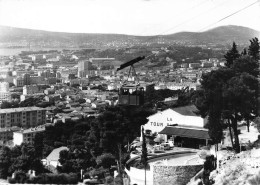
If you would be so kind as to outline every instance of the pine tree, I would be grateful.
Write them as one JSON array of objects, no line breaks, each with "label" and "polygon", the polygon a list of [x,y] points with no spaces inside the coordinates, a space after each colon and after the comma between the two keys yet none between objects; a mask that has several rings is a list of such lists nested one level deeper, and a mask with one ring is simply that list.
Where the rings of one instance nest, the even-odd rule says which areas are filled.
[{"label": "pine tree", "polygon": [[254,60],[258,61],[260,59],[259,50],[260,50],[259,41],[257,37],[256,37],[251,40],[250,41],[250,45],[248,51],[249,56],[251,56]]},{"label": "pine tree", "polygon": [[241,56],[246,56],[247,54],[247,49],[245,47],[244,49],[241,53]]},{"label": "pine tree", "polygon": [[240,56],[239,52],[238,52],[236,43],[234,42],[233,41],[233,45],[232,47],[224,56],[226,60],[226,67],[230,68],[233,64],[235,60],[239,58]]}]

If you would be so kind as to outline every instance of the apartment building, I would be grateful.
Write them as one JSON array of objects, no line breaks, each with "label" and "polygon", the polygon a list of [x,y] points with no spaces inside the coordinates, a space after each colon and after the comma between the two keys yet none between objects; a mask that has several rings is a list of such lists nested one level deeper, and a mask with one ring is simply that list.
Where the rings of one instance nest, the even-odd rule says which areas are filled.
[{"label": "apartment building", "polygon": [[19,77],[14,78],[13,81],[14,85],[18,87],[20,87],[24,86],[24,78],[19,76]]},{"label": "apartment building", "polygon": [[0,82],[0,104],[4,101],[11,101],[11,95],[9,91],[9,83],[7,82]]},{"label": "apartment building", "polygon": [[0,128],[7,128],[15,126],[25,128],[35,127],[39,125],[42,125],[46,123],[46,110],[42,108],[36,107],[24,107],[22,108],[16,108],[4,109],[0,109]]},{"label": "apartment building", "polygon": [[43,93],[43,89],[42,91],[38,85],[25,85],[27,86],[23,86],[23,95],[29,95],[39,93]]},{"label": "apartment building", "polygon": [[201,64],[199,63],[189,63],[189,68],[195,69],[194,68],[196,69],[201,67]]},{"label": "apartment building", "polygon": [[33,144],[35,136],[37,133],[44,132],[45,130],[45,125],[43,125],[33,128],[31,128],[27,129],[14,132],[13,133],[13,144],[16,145],[21,145],[23,143]]},{"label": "apartment building", "polygon": [[13,139],[13,132],[18,131],[21,129],[18,127],[12,127],[10,128],[0,128],[0,145],[6,144],[8,141],[12,141]]}]

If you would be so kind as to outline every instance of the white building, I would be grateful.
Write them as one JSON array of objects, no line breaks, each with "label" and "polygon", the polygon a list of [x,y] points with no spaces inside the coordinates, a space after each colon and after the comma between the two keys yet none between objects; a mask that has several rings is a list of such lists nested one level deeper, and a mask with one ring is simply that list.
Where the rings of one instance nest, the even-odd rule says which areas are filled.
[{"label": "white building", "polygon": [[18,87],[22,87],[24,84],[24,78],[22,77],[17,77],[13,79],[13,81],[14,85]]},{"label": "white building", "polygon": [[11,93],[9,91],[9,83],[7,82],[0,82],[0,104],[4,101],[11,101]]},{"label": "white building", "polygon": [[0,82],[0,92],[8,92],[9,90],[9,83],[7,82]]},{"label": "white building", "polygon": [[24,86],[23,87],[23,95],[32,95],[38,93],[43,93],[43,89],[42,91],[38,85],[26,85]]},{"label": "white building", "polygon": [[62,150],[68,150],[66,151],[70,150],[66,147],[61,147],[54,149],[47,157],[45,161],[47,162],[43,165],[50,166],[50,165],[56,168],[58,166],[60,166],[59,157],[59,155]]},{"label": "white building", "polygon": [[175,143],[180,142],[186,142],[186,147],[190,147],[189,143],[195,142],[194,146],[196,149],[200,145],[207,145],[210,138],[208,134],[208,130],[204,128],[206,123],[206,119],[202,118],[198,115],[195,114],[196,108],[193,104],[192,106],[179,107],[177,108],[164,110],[148,117],[148,123],[143,126],[146,133],[150,134],[157,133],[158,135],[157,137],[163,138],[166,143],[171,138]]},{"label": "white building", "polygon": [[33,144],[35,136],[37,133],[44,132],[45,130],[45,126],[43,125],[33,128],[30,128],[25,130],[21,130],[19,131],[13,132],[13,144],[16,145],[21,145],[23,143]]},{"label": "white building", "polygon": [[192,89],[195,90],[196,90],[198,85],[197,83],[178,83],[170,82],[165,84],[167,89],[173,90],[177,90],[186,89],[184,88],[188,87],[190,91]]}]

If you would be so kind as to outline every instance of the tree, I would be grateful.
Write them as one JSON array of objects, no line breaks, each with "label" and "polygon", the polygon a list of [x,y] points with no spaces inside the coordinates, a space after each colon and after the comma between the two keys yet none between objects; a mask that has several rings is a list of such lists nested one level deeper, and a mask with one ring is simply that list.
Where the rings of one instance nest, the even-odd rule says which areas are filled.
[{"label": "tree", "polygon": [[[236,152],[240,152],[240,148],[238,136],[238,121],[243,119],[252,120],[257,111],[257,103],[258,81],[256,77],[259,75],[258,67],[258,61],[255,60],[254,57],[244,56],[239,57],[235,43],[233,43],[233,48],[224,56],[227,60],[227,68],[222,68],[203,75],[201,85],[202,83],[203,93],[194,101],[198,104],[197,107],[203,116],[208,116],[208,122],[209,134],[213,141],[218,142],[221,137],[221,127],[226,119],[229,128],[231,137],[234,132],[234,148]],[[201,102],[197,101],[200,97]]]},{"label": "tree", "polygon": [[257,37],[254,38],[250,40],[250,45],[248,51],[249,56],[251,56],[254,60],[258,61],[260,59],[259,50],[260,50],[259,41]]},{"label": "tree", "polygon": [[[93,133],[89,134],[88,140],[93,139],[95,141],[91,142],[94,146],[98,143],[100,144],[99,147],[104,152],[113,154],[118,162],[120,171],[121,171],[122,151],[124,152],[127,149],[123,146],[130,144],[136,137],[140,135],[140,129],[141,125],[146,124],[147,120],[147,117],[153,113],[153,111],[146,109],[142,107],[126,106],[117,106],[115,107],[109,107],[103,112],[101,114],[96,121],[96,124],[91,125]],[[95,153],[95,151],[91,153]]]},{"label": "tree", "polygon": [[259,73],[258,66],[259,68],[259,64],[258,61],[254,60],[252,57],[248,56],[241,56],[240,58],[234,61],[232,68],[235,72],[239,74],[243,73],[247,73],[254,76],[255,77],[257,77]]},{"label": "tree", "polygon": [[241,53],[241,56],[245,56],[249,53],[247,53],[247,49],[245,47],[244,49]]},{"label": "tree", "polygon": [[16,86],[11,82],[9,82],[9,87],[11,87]]},{"label": "tree", "polygon": [[6,101],[3,101],[1,105],[1,109],[6,109],[11,108],[11,103]]},{"label": "tree", "polygon": [[255,105],[254,100],[255,102],[254,90],[250,88],[248,84],[247,85],[245,81],[248,76],[251,76],[248,74],[242,74],[244,75],[235,76],[228,80],[223,89],[223,109],[227,114],[227,119],[231,119],[231,125],[234,132],[234,140],[235,138],[234,146],[237,153],[238,151],[239,153],[240,149],[238,134],[237,126],[238,121],[240,121],[248,115],[251,111],[255,110]]},{"label": "tree", "polygon": [[233,64],[234,61],[240,57],[240,55],[237,49],[237,46],[235,42],[234,41],[232,47],[224,56],[226,60],[226,67],[230,68]]},{"label": "tree", "polygon": [[2,178],[6,179],[8,175],[9,175],[8,170],[11,160],[11,152],[9,148],[8,147],[4,147],[4,146],[0,148],[0,178]]},{"label": "tree", "polygon": [[255,123],[258,131],[260,134],[260,117],[259,116],[254,119],[254,123]]},{"label": "tree", "polygon": [[219,143],[222,138],[223,120],[225,119],[222,117],[223,113],[223,89],[225,84],[234,74],[234,73],[231,69],[227,69],[223,68],[203,75],[202,78],[201,85],[202,83],[203,90],[197,93],[194,101],[199,111],[200,115],[202,115],[202,117],[207,117],[208,115],[208,120],[207,127],[209,130],[209,134],[211,138],[215,144]]},{"label": "tree", "polygon": [[111,166],[116,164],[115,159],[115,158],[112,154],[108,153],[105,153],[101,155],[96,158],[96,162],[98,166],[103,166],[101,167],[109,169]]},{"label": "tree", "polygon": [[40,133],[36,133],[36,135],[35,135],[33,144],[35,151],[35,156],[38,158],[43,158],[43,147],[44,149],[43,141],[44,137],[43,133],[39,132]]}]

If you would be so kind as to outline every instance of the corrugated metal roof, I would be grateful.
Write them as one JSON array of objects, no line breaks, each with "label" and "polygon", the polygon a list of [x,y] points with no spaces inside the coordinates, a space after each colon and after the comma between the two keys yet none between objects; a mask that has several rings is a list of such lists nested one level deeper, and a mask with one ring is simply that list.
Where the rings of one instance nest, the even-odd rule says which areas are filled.
[{"label": "corrugated metal roof", "polygon": [[204,129],[190,128],[171,127],[167,126],[169,127],[165,127],[159,134],[174,135],[184,137],[190,138],[205,139],[209,139],[210,141],[210,137],[208,133],[208,130]]}]

